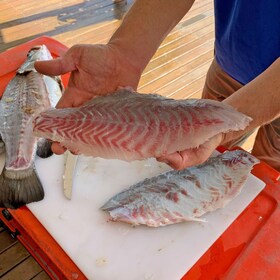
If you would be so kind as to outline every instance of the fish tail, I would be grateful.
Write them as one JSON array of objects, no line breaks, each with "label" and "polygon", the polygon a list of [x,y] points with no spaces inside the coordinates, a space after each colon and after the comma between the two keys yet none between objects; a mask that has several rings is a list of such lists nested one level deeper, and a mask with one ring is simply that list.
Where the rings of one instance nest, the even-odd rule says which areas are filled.
[{"label": "fish tail", "polygon": [[23,171],[18,172],[6,170],[0,175],[0,207],[3,207],[16,209],[26,204],[33,202],[42,200],[44,197],[44,191],[41,183],[38,177],[34,168],[30,168],[32,169],[22,172]]}]

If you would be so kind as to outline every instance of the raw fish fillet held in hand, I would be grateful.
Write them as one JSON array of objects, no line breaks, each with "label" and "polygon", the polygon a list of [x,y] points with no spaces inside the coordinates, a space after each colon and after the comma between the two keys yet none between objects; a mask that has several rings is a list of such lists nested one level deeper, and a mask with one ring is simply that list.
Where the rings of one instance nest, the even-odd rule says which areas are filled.
[{"label": "raw fish fillet held in hand", "polygon": [[180,171],[173,170],[152,178],[144,180],[117,194],[101,207],[102,210],[108,211],[113,221],[125,222],[130,224],[137,225],[141,224],[153,227],[163,226],[186,221],[198,221],[199,217],[206,213],[223,207],[239,193],[248,177],[253,166],[260,161],[245,151],[237,150],[235,151],[229,151],[215,157],[210,158],[203,164]]},{"label": "raw fish fillet held in hand", "polygon": [[114,158],[128,161],[145,159],[152,157],[160,157],[174,152],[197,147],[218,133],[244,129],[252,119],[227,105],[216,101],[196,99],[178,100],[168,99],[156,94],[141,94],[129,91],[124,89],[113,94],[95,98],[81,107],[77,108],[52,109],[40,114],[34,121],[34,131],[35,135],[60,142],[64,146],[75,153],[104,158]]}]

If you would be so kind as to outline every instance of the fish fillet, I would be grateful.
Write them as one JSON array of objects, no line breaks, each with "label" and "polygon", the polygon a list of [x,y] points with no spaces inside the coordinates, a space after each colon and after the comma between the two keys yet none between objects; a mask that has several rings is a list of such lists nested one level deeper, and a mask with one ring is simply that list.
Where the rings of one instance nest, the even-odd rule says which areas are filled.
[{"label": "fish fillet", "polygon": [[245,151],[237,150],[235,151],[229,151],[209,159],[204,164],[186,169],[181,171],[170,171],[149,179],[142,181],[119,193],[113,197],[100,208],[109,212],[112,221],[117,221],[124,222],[135,225],[141,224],[153,227],[163,226],[186,221],[197,221],[203,214],[223,207],[239,193],[248,177],[253,166],[260,161]]},{"label": "fish fillet", "polygon": [[174,100],[154,94],[140,94],[123,89],[113,94],[96,98],[79,108],[52,109],[42,113],[34,120],[34,130],[35,135],[60,142],[64,146],[77,154],[106,158],[114,158],[128,161],[137,160],[153,157],[160,157],[174,152],[197,147],[218,133],[243,129],[249,124],[251,118],[222,103],[215,101],[198,99]]}]

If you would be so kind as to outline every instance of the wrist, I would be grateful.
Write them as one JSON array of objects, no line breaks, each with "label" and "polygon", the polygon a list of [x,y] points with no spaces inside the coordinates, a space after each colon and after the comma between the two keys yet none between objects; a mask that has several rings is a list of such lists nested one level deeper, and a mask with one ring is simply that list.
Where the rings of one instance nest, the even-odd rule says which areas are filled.
[{"label": "wrist", "polygon": [[119,41],[121,40],[113,40],[115,41],[111,41],[107,44],[108,48],[113,55],[115,59],[116,71],[118,73],[120,86],[129,86],[135,89],[136,90],[142,73],[146,65],[144,66],[136,59],[136,55],[134,55],[132,50],[126,47],[121,43]]}]

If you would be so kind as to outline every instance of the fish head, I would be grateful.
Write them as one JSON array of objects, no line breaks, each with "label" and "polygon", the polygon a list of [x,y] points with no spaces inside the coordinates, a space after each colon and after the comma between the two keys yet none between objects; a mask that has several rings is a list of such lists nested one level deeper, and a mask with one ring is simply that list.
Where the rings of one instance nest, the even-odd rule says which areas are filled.
[{"label": "fish head", "polygon": [[33,61],[48,60],[52,59],[52,56],[50,52],[45,45],[38,45],[33,47],[32,47],[27,54],[27,58],[29,61]]},{"label": "fish head", "polygon": [[17,73],[22,74],[26,72],[32,71],[36,71],[34,67],[34,62],[37,61],[50,60],[53,58],[50,52],[46,46],[44,45],[37,45],[39,46],[34,46],[28,51],[26,60],[25,61],[20,67],[17,71]]}]

